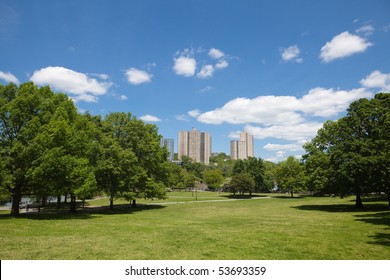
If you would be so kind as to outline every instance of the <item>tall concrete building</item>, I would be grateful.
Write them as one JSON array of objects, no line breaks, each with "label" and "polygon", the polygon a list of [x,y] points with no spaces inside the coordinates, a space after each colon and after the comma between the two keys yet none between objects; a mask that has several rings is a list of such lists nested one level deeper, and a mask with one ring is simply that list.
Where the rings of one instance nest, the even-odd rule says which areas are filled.
[{"label": "tall concrete building", "polygon": [[238,159],[246,159],[249,157],[254,157],[254,140],[252,135],[246,132],[241,132],[240,135],[240,140],[232,140],[230,143],[230,153],[231,159],[235,160]]},{"label": "tall concrete building", "polygon": [[168,158],[169,161],[173,161],[174,159],[174,139],[164,138],[162,140],[161,138],[160,146],[162,147],[166,147],[169,153]]},{"label": "tall concrete building", "polygon": [[190,131],[180,131],[178,134],[178,156],[179,160],[184,156],[190,157],[194,162],[198,162],[206,164],[209,164],[209,159],[211,155],[211,137],[209,133],[205,132],[198,132],[195,127]]}]

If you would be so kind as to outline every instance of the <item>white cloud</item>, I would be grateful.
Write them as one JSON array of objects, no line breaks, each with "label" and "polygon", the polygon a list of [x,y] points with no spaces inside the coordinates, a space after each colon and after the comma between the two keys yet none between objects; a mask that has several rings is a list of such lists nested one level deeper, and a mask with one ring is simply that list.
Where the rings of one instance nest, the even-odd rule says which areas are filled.
[{"label": "white cloud", "polygon": [[245,130],[253,135],[257,139],[262,139],[271,138],[282,139],[292,141],[303,141],[301,142],[307,141],[316,135],[317,131],[322,127],[323,123],[317,122],[305,122],[307,123],[302,123],[294,125],[278,125],[266,127],[247,125],[245,128]]},{"label": "white cloud", "polygon": [[119,100],[124,101],[128,99],[129,98],[125,95],[120,95],[119,98]]},{"label": "white cloud", "polygon": [[233,124],[258,123],[266,125],[288,123],[292,124],[301,122],[303,119],[300,115],[294,112],[294,110],[298,105],[296,97],[288,96],[260,96],[253,99],[243,98],[237,98],[230,101],[222,107],[202,114],[198,116],[198,121],[210,124],[221,124],[225,122]]},{"label": "white cloud", "polygon": [[138,85],[143,83],[147,83],[151,82],[152,76],[154,76],[150,74],[145,71],[137,69],[132,67],[127,70],[126,70],[125,74],[129,83],[134,85]]},{"label": "white cloud", "polygon": [[297,45],[294,45],[287,48],[283,49],[282,49],[281,53],[283,61],[293,61],[299,63],[300,63],[304,60],[303,59],[299,57],[300,51],[300,50]]},{"label": "white cloud", "polygon": [[197,118],[195,117],[197,117],[201,114],[199,110],[197,109],[190,111],[188,113],[189,116]]},{"label": "white cloud", "polygon": [[186,121],[186,122],[190,121],[190,120],[187,115],[178,115],[174,118],[177,120],[182,121]]},{"label": "white cloud", "polygon": [[215,48],[211,48],[208,53],[209,56],[214,59],[218,59],[222,58],[225,54],[220,50]]},{"label": "white cloud", "polygon": [[360,81],[360,83],[364,86],[368,88],[377,88],[384,92],[390,92],[390,73],[386,74],[377,70],[375,71],[374,71],[369,75],[365,78]]},{"label": "white cloud", "polygon": [[204,65],[201,70],[197,75],[198,77],[203,79],[212,77],[214,72],[214,67],[211,65]]},{"label": "white cloud", "polygon": [[229,64],[226,60],[222,60],[218,62],[215,66],[216,69],[223,69],[228,67],[229,65]]},{"label": "white cloud", "polygon": [[98,101],[98,97],[90,94],[80,94],[70,98],[76,103],[80,101],[82,101],[90,103],[97,103]]},{"label": "white cloud", "polygon": [[12,74],[9,72],[5,73],[5,72],[0,71],[0,79],[1,79],[7,82],[8,83],[12,83],[19,84],[19,80]]},{"label": "white cloud", "polygon": [[351,34],[348,32],[342,32],[342,33],[334,37],[331,41],[326,43],[321,49],[320,57],[322,61],[327,63],[337,59],[353,55],[353,54],[360,53],[364,52],[368,47],[372,46],[372,43],[368,42],[363,38],[356,35]]},{"label": "white cloud", "polygon": [[365,25],[361,27],[356,30],[356,33],[359,33],[365,35],[363,36],[367,36],[372,35],[375,29],[374,28],[372,25]]},{"label": "white cloud", "polygon": [[304,96],[299,100],[300,104],[300,110],[306,114],[320,117],[327,118],[334,116],[346,110],[351,102],[360,98],[370,98],[372,95],[372,93],[363,88],[353,89],[349,91],[343,90],[326,89],[324,88],[319,87],[312,89]]},{"label": "white cloud", "polygon": [[200,93],[204,93],[212,90],[214,88],[210,86],[207,86],[198,91]]},{"label": "white cloud", "polygon": [[75,100],[90,102],[97,102],[97,96],[103,95],[107,93],[108,89],[112,86],[112,82],[101,82],[94,78],[92,78],[86,74],[78,72],[62,67],[53,67],[49,67],[43,68],[34,72],[30,79],[33,82],[38,85],[49,85],[58,90],[68,93],[78,95],[82,95],[75,98]]},{"label": "white cloud", "polygon": [[326,89],[318,87],[311,90],[304,96],[301,99],[294,96],[259,96],[252,99],[246,98],[237,98],[228,102],[220,108],[200,114],[197,118],[199,122],[210,124],[220,124],[224,123],[237,124],[245,124],[249,123],[260,124],[265,126],[278,125],[294,125],[304,122],[306,116],[326,117],[326,118],[334,116],[346,110],[351,102],[357,99],[371,97],[372,93],[362,88],[348,91],[342,90]]},{"label": "white cloud", "polygon": [[183,76],[188,77],[194,76],[196,71],[196,61],[194,58],[186,56],[180,56],[176,58],[174,58],[174,64],[173,69],[176,74],[179,75]]},{"label": "white cloud", "polygon": [[263,146],[263,148],[267,150],[280,151],[293,151],[302,150],[302,145],[296,144],[273,144],[269,143]]},{"label": "white cloud", "polygon": [[146,122],[159,122],[162,120],[158,118],[158,117],[147,114],[148,115],[141,116],[140,119]]},{"label": "white cloud", "polygon": [[276,157],[280,158],[283,157],[286,152],[284,151],[279,151],[277,152],[276,153]]}]

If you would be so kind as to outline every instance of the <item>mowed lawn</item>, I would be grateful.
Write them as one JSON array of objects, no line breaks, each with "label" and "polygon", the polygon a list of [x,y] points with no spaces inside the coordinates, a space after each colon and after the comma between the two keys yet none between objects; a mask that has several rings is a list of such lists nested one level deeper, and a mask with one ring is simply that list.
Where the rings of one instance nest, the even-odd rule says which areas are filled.
[{"label": "mowed lawn", "polygon": [[[232,199],[226,194],[203,192],[194,193],[188,192],[178,193],[170,193],[170,198],[166,201],[148,201],[140,200],[138,210],[131,210],[127,204],[117,205],[115,210],[111,211],[100,205],[108,205],[108,201],[104,199],[88,202],[95,208],[79,209],[78,214],[70,214],[65,211],[58,213],[47,212],[23,214],[17,219],[4,214],[0,214],[0,259],[142,259],[268,259],[272,260],[297,259],[328,259],[332,260],[347,259],[390,259],[390,213],[384,200],[369,198],[365,199],[366,209],[355,211],[353,197],[345,199],[322,197],[309,197],[305,196],[291,199],[283,195],[275,195],[253,199]],[[120,200],[115,203],[126,203]]]}]

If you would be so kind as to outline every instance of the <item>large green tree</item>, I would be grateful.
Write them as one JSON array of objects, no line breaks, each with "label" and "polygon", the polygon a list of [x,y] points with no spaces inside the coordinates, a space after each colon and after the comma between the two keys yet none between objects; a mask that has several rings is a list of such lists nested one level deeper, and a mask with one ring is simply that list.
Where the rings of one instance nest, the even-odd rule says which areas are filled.
[{"label": "large green tree", "polygon": [[208,170],[204,171],[203,175],[204,181],[208,186],[209,189],[214,191],[220,189],[222,182],[223,184],[224,178],[221,171],[216,169],[213,170]]},{"label": "large green tree", "polygon": [[304,146],[307,153],[304,157],[309,177],[309,184],[314,188],[343,196],[353,193],[356,195],[356,207],[363,207],[361,196],[366,193],[373,192],[386,192],[390,207],[390,172],[389,168],[390,148],[390,128],[389,124],[390,114],[390,94],[381,93],[376,95],[372,100],[360,99],[354,102],[349,106],[346,116],[334,122],[329,121],[324,124],[312,141]]},{"label": "large green tree", "polygon": [[[167,159],[167,151],[160,146],[161,135],[158,134],[158,130],[155,125],[147,124],[133,116],[131,113],[110,113],[102,122],[101,128],[104,136],[117,144],[122,151],[118,151],[119,155],[118,160],[121,160],[121,152],[129,159],[122,163],[133,167],[126,169],[122,168],[125,177],[118,181],[119,183],[117,193],[124,197],[132,202],[132,206],[135,207],[137,198],[165,198],[165,185],[168,181],[167,167],[166,163]],[[134,155],[135,164],[131,163],[130,154]]]},{"label": "large green tree", "polygon": [[249,158],[244,160],[240,159],[235,161],[234,163],[233,170],[233,175],[236,175],[242,173],[247,173],[251,175],[255,182],[255,191],[267,191],[268,189],[265,184],[264,175],[265,174],[264,161],[260,158],[253,157],[249,157]]},{"label": "large green tree", "polygon": [[303,165],[299,160],[292,156],[289,156],[287,159],[279,163],[277,168],[277,172],[278,188],[282,189],[282,190],[290,193],[292,198],[296,192],[304,190],[305,184],[305,180],[304,169]]},{"label": "large green tree", "polygon": [[[0,86],[0,152],[1,160],[4,162],[3,179],[1,183],[1,188],[8,191],[12,198],[12,204],[11,215],[19,215],[19,205],[22,195],[36,193],[45,193],[42,186],[36,184],[38,180],[31,180],[28,174],[32,174],[37,166],[37,162],[46,152],[46,143],[38,139],[44,139],[49,130],[50,124],[56,115],[62,115],[57,112],[67,108],[71,111],[76,112],[73,102],[64,94],[54,94],[49,87],[45,87],[39,88],[32,83],[28,82],[19,86],[12,84],[5,86]],[[58,137],[57,141],[62,141],[59,136],[62,132],[62,123],[55,133],[53,130],[53,138]]]}]

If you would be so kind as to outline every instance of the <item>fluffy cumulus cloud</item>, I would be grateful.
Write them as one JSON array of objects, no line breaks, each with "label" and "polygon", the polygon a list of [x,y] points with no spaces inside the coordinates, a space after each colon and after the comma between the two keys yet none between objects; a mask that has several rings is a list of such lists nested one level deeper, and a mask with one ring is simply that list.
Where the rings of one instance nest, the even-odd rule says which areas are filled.
[{"label": "fluffy cumulus cloud", "polygon": [[[270,144],[265,147],[271,150],[287,150],[294,151],[306,141],[312,138],[325,120],[337,116],[346,110],[351,102],[360,98],[368,98],[372,97],[372,93],[363,88],[348,90],[343,90],[327,89],[318,87],[311,90],[305,95],[300,98],[293,96],[259,96],[253,99],[247,98],[237,98],[228,102],[221,107],[214,110],[202,113],[196,110],[197,114],[189,115],[194,117],[200,122],[210,124],[221,124],[225,123],[234,124],[245,124],[245,130],[251,133],[255,138],[259,139],[274,138],[298,142],[287,146],[279,146]],[[231,133],[231,137],[235,136]]]},{"label": "fluffy cumulus cloud", "polygon": [[209,56],[214,59],[221,59],[225,54],[220,50],[215,48],[211,48],[208,53]]},{"label": "fluffy cumulus cloud", "polygon": [[377,70],[375,71],[374,71],[365,78],[360,81],[360,82],[364,87],[371,88],[380,89],[380,91],[386,92],[390,92],[390,73],[381,73],[381,72]]},{"label": "fluffy cumulus cloud", "polygon": [[125,74],[129,83],[133,85],[137,85],[151,82],[152,78],[152,75],[145,71],[137,69],[132,67],[127,70],[126,70]]},{"label": "fluffy cumulus cloud", "polygon": [[336,36],[329,42],[328,42],[321,48],[320,57],[323,62],[327,63],[337,59],[353,55],[354,54],[365,52],[368,47],[372,46],[372,43],[366,41],[366,39],[361,37],[357,35],[352,34],[346,31]]},{"label": "fluffy cumulus cloud", "polygon": [[263,148],[267,150],[276,151],[294,151],[301,150],[302,148],[302,146],[298,144],[273,144],[269,143],[263,146]]},{"label": "fluffy cumulus cloud", "polygon": [[12,74],[9,72],[5,73],[5,72],[0,71],[0,79],[6,81],[8,83],[12,83],[19,84],[19,80]]},{"label": "fluffy cumulus cloud", "polygon": [[282,58],[284,61],[288,61],[300,63],[304,60],[303,59],[299,57],[300,51],[300,50],[297,45],[294,45],[287,48],[281,50],[281,54]]},{"label": "fluffy cumulus cloud", "polygon": [[57,90],[74,95],[74,101],[97,102],[99,96],[106,94],[112,85],[113,84],[105,79],[104,81],[100,81],[96,78],[92,78],[91,75],[86,74],[62,67],[54,67],[50,66],[50,67],[43,68],[34,72],[30,79],[32,81],[38,85],[49,85]]},{"label": "fluffy cumulus cloud", "polygon": [[176,58],[174,58],[174,64],[173,69],[176,74],[181,76],[190,77],[195,75],[197,62],[194,58],[185,56],[180,56]]},{"label": "fluffy cumulus cloud", "polygon": [[201,69],[199,73],[197,75],[198,77],[203,79],[212,77],[214,72],[214,67],[211,65],[204,65]]},{"label": "fluffy cumulus cloud", "polygon": [[[230,58],[224,52],[220,50],[215,48],[210,48],[207,53],[208,56],[205,56],[206,51],[203,49],[193,50],[195,49],[186,49],[182,51],[176,51],[174,59],[173,71],[178,75],[186,77],[190,77],[195,76],[199,78],[204,79],[213,77],[215,71],[224,69],[230,66],[228,61]],[[199,69],[197,67],[199,61],[204,65]]]},{"label": "fluffy cumulus cloud", "polygon": [[154,116],[147,114],[148,115],[144,115],[140,117],[140,119],[146,122],[160,122],[161,120],[161,119],[155,116]]},{"label": "fluffy cumulus cloud", "polygon": [[306,122],[288,126],[284,125],[278,125],[266,127],[256,126],[249,125],[245,126],[245,130],[253,135],[256,139],[260,139],[273,138],[294,141],[304,142],[309,140],[316,135],[317,131],[322,127],[322,122]]},{"label": "fluffy cumulus cloud", "polygon": [[230,101],[220,108],[207,112],[201,114],[197,117],[200,122],[211,124],[220,124],[224,123],[237,124],[253,123],[267,126],[276,125],[290,125],[304,122],[307,115],[327,118],[332,117],[346,110],[350,103],[357,99],[371,97],[372,93],[362,88],[348,91],[344,90],[326,89],[318,87],[311,90],[301,98],[293,96],[259,96],[253,99],[245,98],[237,98]]}]

